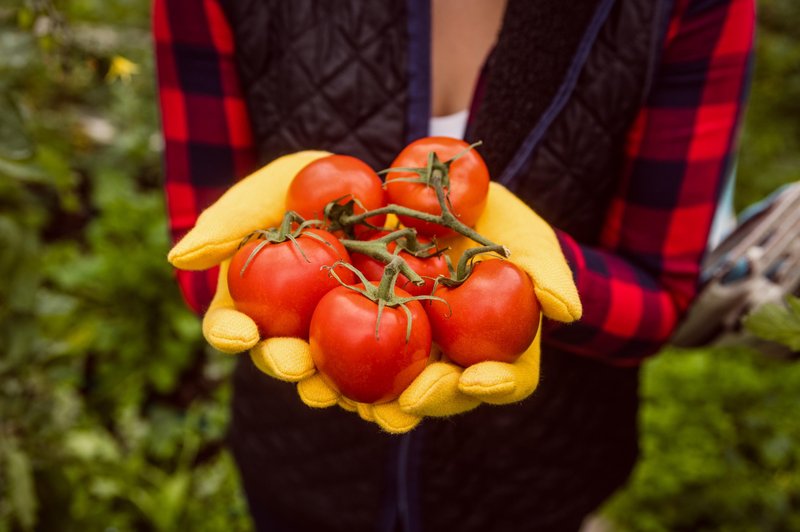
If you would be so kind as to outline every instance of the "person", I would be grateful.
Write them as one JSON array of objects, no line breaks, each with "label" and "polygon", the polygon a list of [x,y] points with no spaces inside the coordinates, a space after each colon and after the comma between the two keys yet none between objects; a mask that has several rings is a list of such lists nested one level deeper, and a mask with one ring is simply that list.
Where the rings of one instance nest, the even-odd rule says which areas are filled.
[{"label": "person", "polygon": [[[754,26],[754,0],[596,0],[575,3],[480,0],[387,0],[383,2],[286,0],[155,0],[153,23],[165,149],[165,183],[172,233],[176,241],[194,225],[197,215],[236,180],[281,155],[312,148],[357,156],[377,169],[386,168],[405,143],[436,130],[478,141],[494,180],[505,185],[554,227],[583,302],[583,319],[567,326],[546,323],[542,342],[541,381],[535,394],[518,404],[482,407],[447,419],[430,418],[405,436],[390,435],[340,409],[312,410],[299,401],[292,386],[265,377],[243,356],[235,370],[230,442],[258,530],[432,531],[437,530],[573,530],[627,479],[636,460],[639,366],[666,342],[695,295],[699,270],[713,219],[732,164],[750,77]],[[177,273],[189,306],[202,313],[214,293],[216,271]]]}]

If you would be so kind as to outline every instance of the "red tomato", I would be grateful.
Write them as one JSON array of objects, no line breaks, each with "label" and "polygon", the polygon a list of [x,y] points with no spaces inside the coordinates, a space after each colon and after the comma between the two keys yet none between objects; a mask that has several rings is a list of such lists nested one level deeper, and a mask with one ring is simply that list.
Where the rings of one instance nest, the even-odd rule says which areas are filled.
[{"label": "red tomato", "polygon": [[[451,164],[449,174],[449,185],[445,190],[449,198],[451,211],[464,225],[473,226],[483,211],[486,204],[489,185],[489,172],[482,158],[475,149],[471,149]],[[390,172],[386,178],[388,198],[390,202],[424,212],[437,215],[442,213],[434,188],[423,183],[393,182],[394,179],[416,177],[416,174],[405,172]],[[429,152],[435,152],[443,163],[470,146],[465,142],[457,139],[442,137],[428,137],[412,142],[394,160],[391,167],[426,167]],[[415,228],[422,234],[430,236],[451,236],[454,232],[445,227],[409,217],[401,216],[400,221],[406,226]]]},{"label": "red tomato", "polygon": [[[324,207],[338,198],[341,205],[352,199],[356,199],[369,211],[385,206],[386,201],[381,179],[368,165],[357,158],[345,155],[331,155],[314,161],[307,165],[295,176],[287,192],[286,203],[287,210],[297,211],[304,219],[323,219]],[[384,215],[367,219],[368,222],[376,226],[383,226],[385,219]],[[366,211],[357,204],[353,211],[357,214]]]},{"label": "red tomato", "polygon": [[[427,316],[418,300],[406,304],[412,316],[411,333],[407,340],[407,315],[401,307],[385,307],[381,315],[378,336],[375,331],[378,312],[378,304],[364,296],[345,287],[338,287],[323,297],[313,314],[309,340],[312,357],[317,368],[328,383],[349,399],[364,403],[379,403],[394,400],[421,373],[428,361],[431,348],[431,331]],[[397,297],[409,297],[403,290],[396,289]]]},{"label": "red tomato", "polygon": [[438,287],[434,294],[448,302],[449,306],[439,301],[426,302],[425,307],[431,323],[434,340],[451,360],[464,367],[487,360],[513,362],[527,349],[535,338],[540,318],[540,307],[535,295],[533,284],[528,275],[512,263],[504,260],[486,260],[476,264],[467,280],[458,287],[450,288],[443,286]]},{"label": "red tomato", "polygon": [[[433,254],[427,257],[417,257],[402,250],[398,255],[403,258],[416,273],[423,277],[425,284],[420,286],[410,282],[407,277],[401,274],[397,278],[396,286],[403,289],[412,295],[429,295],[433,292],[434,279],[440,275],[448,276],[449,272],[444,254],[437,255]],[[371,281],[380,281],[383,275],[385,264],[364,254],[358,253],[351,253],[352,264],[363,273],[366,278]],[[390,233],[386,231],[374,232],[362,236],[364,240],[375,240]],[[386,248],[391,254],[396,248],[396,242],[392,242]],[[419,242],[424,245],[431,243],[427,238],[418,237]]]},{"label": "red tomato", "polygon": [[[317,229],[308,229],[296,239],[297,245],[289,240],[279,243],[271,243],[262,248],[250,263],[242,276],[241,270],[254,248],[264,241],[255,239],[238,250],[231,261],[227,277],[230,293],[237,309],[250,317],[258,326],[262,338],[283,336],[307,338],[312,314],[318,302],[326,293],[341,285],[323,266],[330,266],[339,260],[349,261],[349,254],[332,233]],[[355,275],[344,267],[335,270],[342,280],[350,284],[355,283]],[[312,232],[326,241],[325,243],[307,234]]]}]

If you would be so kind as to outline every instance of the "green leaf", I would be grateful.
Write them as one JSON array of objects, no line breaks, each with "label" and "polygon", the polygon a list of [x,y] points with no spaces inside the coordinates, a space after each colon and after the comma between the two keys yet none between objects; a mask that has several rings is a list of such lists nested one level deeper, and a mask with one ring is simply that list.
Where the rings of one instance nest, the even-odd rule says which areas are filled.
[{"label": "green leaf", "polygon": [[189,491],[191,477],[188,472],[178,472],[167,479],[161,487],[159,499],[161,503],[162,514],[160,519],[153,519],[159,526],[159,530],[174,530],[177,522],[184,509]]},{"label": "green leaf", "polygon": [[11,439],[2,447],[6,465],[6,477],[8,489],[8,495],[12,510],[23,529],[31,531],[36,523],[37,500],[34,488],[34,481],[32,467],[28,455],[19,448],[15,440]]},{"label": "green leaf", "polygon": [[[0,31],[0,72],[7,74],[13,70],[21,70],[27,67],[35,61],[36,47],[36,42],[34,37],[30,32],[15,30],[4,26],[2,33]],[[33,15],[29,9],[20,9],[18,13],[18,18],[20,26],[26,28],[33,24]]]},{"label": "green leaf", "polygon": [[73,456],[85,462],[96,461],[112,462],[118,460],[121,454],[116,443],[111,436],[98,427],[97,429],[75,430],[67,434],[64,443],[64,449]]},{"label": "green leaf", "polygon": [[776,342],[786,346],[795,351],[800,351],[800,299],[789,295],[786,301],[786,305],[775,303],[765,304],[745,318],[744,325],[750,332],[763,339]]},{"label": "green leaf", "polygon": [[33,144],[29,137],[23,120],[16,104],[10,95],[0,95],[0,157],[13,160],[21,160],[30,158],[33,154]]},{"label": "green leaf", "polygon": [[800,316],[800,297],[788,296],[786,299],[787,304],[793,313]]},{"label": "green leaf", "polygon": [[49,183],[50,179],[48,175],[42,171],[39,167],[31,163],[19,162],[4,159],[0,156],[0,175],[4,175],[22,182],[41,183]]},{"label": "green leaf", "polygon": [[191,475],[186,472],[180,472],[170,475],[159,469],[148,467],[141,471],[142,476],[146,481],[127,495],[130,501],[136,505],[155,530],[162,531],[176,530],[176,524],[185,507],[191,482]]},{"label": "green leaf", "polygon": [[17,22],[19,27],[26,29],[32,27],[34,20],[34,13],[30,9],[22,7],[18,10],[17,15]]}]

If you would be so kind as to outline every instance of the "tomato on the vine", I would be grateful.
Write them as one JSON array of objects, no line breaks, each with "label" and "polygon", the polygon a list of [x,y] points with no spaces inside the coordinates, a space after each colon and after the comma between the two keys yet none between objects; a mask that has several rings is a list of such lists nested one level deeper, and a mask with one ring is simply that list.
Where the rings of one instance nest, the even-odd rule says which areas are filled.
[{"label": "tomato on the vine", "polygon": [[452,288],[441,286],[433,294],[447,302],[432,300],[424,305],[431,323],[434,340],[445,354],[457,364],[466,367],[479,362],[490,360],[513,363],[530,345],[536,336],[540,318],[540,308],[531,279],[526,273],[509,261],[496,259],[482,261],[475,264],[470,275],[463,284]]},{"label": "tomato on the vine", "polygon": [[[338,199],[338,203],[343,204],[352,199],[356,200],[354,215],[385,206],[386,198],[381,179],[366,163],[352,156],[334,154],[316,160],[304,167],[294,178],[287,191],[286,208],[299,214],[305,219],[323,219],[325,205]],[[371,224],[379,227],[384,224],[385,214],[365,220]]]},{"label": "tomato on the vine", "polygon": [[[449,272],[444,254],[432,250],[425,256],[419,257],[405,251],[400,251],[399,256],[407,262],[411,269],[421,276],[426,283],[422,285],[414,285],[405,275],[399,274],[395,285],[414,296],[421,295],[428,295],[432,294],[435,278],[441,275],[447,276]],[[351,262],[369,281],[380,281],[383,275],[385,264],[378,260],[363,254],[355,252],[351,254]],[[362,235],[361,240],[375,240],[390,233],[387,231],[375,231]],[[397,242],[392,242],[387,245],[387,251],[393,253],[397,246]],[[417,237],[418,242],[423,245],[430,245],[430,240],[423,237]]]},{"label": "tomato on the vine", "polygon": [[[312,357],[319,372],[329,384],[349,399],[363,403],[380,403],[394,400],[421,373],[428,361],[432,343],[430,324],[421,304],[413,300],[405,303],[411,315],[411,330],[407,337],[408,318],[402,307],[385,307],[381,314],[377,334],[378,303],[344,286],[331,291],[321,299],[312,317],[309,340]],[[394,288],[397,297],[410,297],[404,290]]]},{"label": "tomato on the vine", "polygon": [[[293,241],[288,239],[278,243],[269,243],[258,251],[242,273],[242,269],[255,248],[264,241],[252,240],[240,248],[231,260],[227,278],[229,290],[237,310],[247,315],[257,324],[262,338],[283,336],[307,338],[312,314],[318,302],[327,292],[341,285],[325,268],[340,260],[349,262],[349,254],[336,237],[329,232],[317,229],[306,229]],[[344,282],[352,283],[356,278],[348,268],[336,268],[337,272]]]},{"label": "tomato on the vine", "polygon": [[[445,162],[466,150],[458,159],[452,162],[448,171],[449,183],[444,189],[452,212],[466,226],[473,226],[486,206],[489,184],[489,172],[481,156],[464,141],[446,137],[426,137],[413,142],[401,151],[392,164],[391,168],[425,168],[428,162],[429,152],[435,152],[441,161]],[[390,202],[430,214],[441,215],[441,208],[434,188],[425,183],[397,180],[418,177],[417,174],[409,172],[389,172],[386,178],[387,194]],[[399,216],[400,221],[407,227],[414,227],[422,234],[430,236],[451,236],[453,231],[440,225],[405,216]]]}]

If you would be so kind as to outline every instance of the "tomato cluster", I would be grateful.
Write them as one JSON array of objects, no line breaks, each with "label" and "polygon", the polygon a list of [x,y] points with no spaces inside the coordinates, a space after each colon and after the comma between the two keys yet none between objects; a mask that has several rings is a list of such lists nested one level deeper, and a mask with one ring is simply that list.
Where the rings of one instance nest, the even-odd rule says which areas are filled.
[{"label": "tomato cluster", "polygon": [[[437,244],[437,238],[460,233],[475,237],[472,227],[485,207],[490,176],[479,153],[461,140],[433,136],[410,144],[398,156],[387,173],[385,185],[369,166],[352,156],[330,155],[308,165],[296,175],[286,195],[287,217],[281,228],[261,232],[246,240],[232,259],[228,274],[229,289],[237,309],[254,319],[262,337],[292,336],[308,339],[315,365],[327,382],[348,398],[365,404],[394,400],[428,364],[433,341],[439,345],[444,356],[465,367],[485,360],[514,361],[534,341],[540,313],[530,277],[511,262],[494,259],[475,263],[460,279]],[[395,214],[404,228],[384,228],[387,213]]]}]

